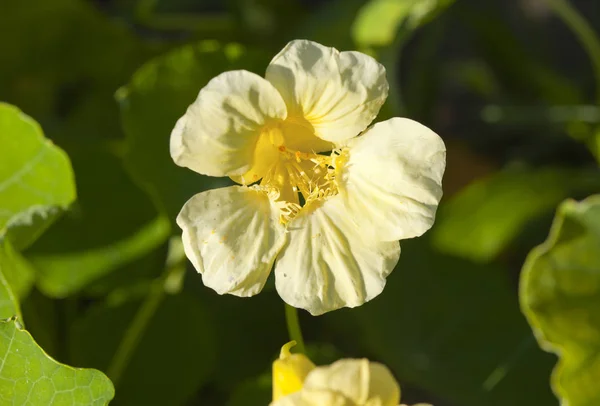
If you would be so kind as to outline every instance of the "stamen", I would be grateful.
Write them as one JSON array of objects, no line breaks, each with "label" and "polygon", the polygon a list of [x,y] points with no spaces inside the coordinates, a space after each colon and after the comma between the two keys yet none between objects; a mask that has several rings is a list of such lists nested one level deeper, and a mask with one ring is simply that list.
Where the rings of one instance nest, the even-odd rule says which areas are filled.
[{"label": "stamen", "polygon": [[[285,145],[280,144],[276,147],[280,155],[278,163],[272,166],[263,177],[261,184],[268,192],[271,200],[276,205],[280,212],[280,220],[281,224],[287,224],[299,213],[303,206],[317,200],[328,198],[339,193],[335,179],[336,175],[336,167],[341,165],[342,150],[334,150],[328,155],[323,155],[312,152],[305,152],[288,149]],[[301,193],[306,203],[302,206],[294,201],[281,200],[281,191],[286,188],[291,188],[294,194]],[[312,165],[302,164],[310,161]],[[277,190],[275,194],[271,189]]]}]

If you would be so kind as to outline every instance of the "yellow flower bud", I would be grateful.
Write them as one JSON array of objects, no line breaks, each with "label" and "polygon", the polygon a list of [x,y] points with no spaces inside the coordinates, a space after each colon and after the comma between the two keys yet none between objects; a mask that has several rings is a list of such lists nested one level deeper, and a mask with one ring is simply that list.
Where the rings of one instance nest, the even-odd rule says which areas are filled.
[{"label": "yellow flower bud", "polygon": [[274,401],[300,390],[306,377],[316,366],[303,354],[294,354],[290,353],[290,349],[297,344],[294,340],[282,346],[279,359],[274,361],[272,370],[273,374],[273,399]]}]

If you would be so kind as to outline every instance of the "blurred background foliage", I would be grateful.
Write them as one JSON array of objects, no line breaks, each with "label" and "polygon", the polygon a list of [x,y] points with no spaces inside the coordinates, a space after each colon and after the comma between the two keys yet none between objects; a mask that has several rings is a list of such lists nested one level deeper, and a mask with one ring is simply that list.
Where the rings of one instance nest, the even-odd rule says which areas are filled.
[{"label": "blurred background foliage", "polygon": [[[287,338],[283,306],[271,282],[255,298],[220,297],[206,287],[183,255],[174,218],[185,201],[197,192],[225,184],[174,165],[167,149],[171,128],[207,81],[224,70],[246,69],[262,75],[270,59],[291,39],[306,38],[343,50],[358,49],[385,63],[392,89],[378,120],[400,115],[419,120],[443,136],[448,152],[443,199],[435,226],[425,237],[403,242],[403,254],[382,295],[359,309],[338,311],[314,318],[302,311],[300,317],[309,352],[318,365],[342,357],[366,357],[388,364],[403,386],[403,403],[426,401],[439,406],[558,406],[557,395],[573,406],[600,405],[600,221],[597,198],[562,204],[548,240],[529,255],[519,287],[519,278],[528,253],[547,238],[556,207],[567,198],[580,200],[600,191],[600,57],[600,1],[581,0],[319,0],[0,0],[0,100],[18,107],[0,104],[0,318],[19,317],[0,326],[0,352],[8,359],[14,339],[44,366],[49,356],[64,364],[102,370],[115,383],[114,405],[268,405],[270,398],[270,364]],[[101,375],[85,383],[66,369],[63,388],[80,388],[64,404],[103,402],[113,394]],[[0,399],[14,399],[22,369],[1,370]],[[537,345],[564,355],[549,384],[556,357]],[[62,383],[54,382],[54,387],[37,387],[38,394],[55,393]],[[49,404],[42,396],[35,404]]]}]

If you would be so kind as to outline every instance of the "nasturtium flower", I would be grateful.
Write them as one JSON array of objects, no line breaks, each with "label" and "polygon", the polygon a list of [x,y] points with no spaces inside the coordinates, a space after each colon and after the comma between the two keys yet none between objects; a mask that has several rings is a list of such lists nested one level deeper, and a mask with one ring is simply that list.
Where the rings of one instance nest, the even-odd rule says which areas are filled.
[{"label": "nasturtium flower", "polygon": [[204,284],[219,293],[246,297],[260,293],[273,267],[276,289],[285,302],[317,315],[343,307],[359,306],[382,292],[387,277],[399,260],[400,248],[398,240],[419,236],[431,227],[442,192],[441,183],[445,165],[445,147],[439,136],[425,126],[406,118],[395,118],[367,127],[377,115],[387,96],[388,88],[384,67],[372,58],[359,52],[342,52],[307,40],[297,40],[289,43],[268,65],[265,77],[241,70],[222,73],[209,82],[177,123],[171,135],[170,150],[175,163],[208,176],[228,176],[240,185],[198,193],[185,204],[176,221],[183,231],[183,241],[186,254],[202,277]]},{"label": "nasturtium flower", "polygon": [[339,360],[330,365],[317,367],[305,356],[301,354],[291,354],[289,350],[296,343],[292,341],[282,347],[280,358],[273,363],[273,401],[270,406],[398,406],[400,399],[400,387],[388,368],[382,364],[362,359],[345,359]]}]

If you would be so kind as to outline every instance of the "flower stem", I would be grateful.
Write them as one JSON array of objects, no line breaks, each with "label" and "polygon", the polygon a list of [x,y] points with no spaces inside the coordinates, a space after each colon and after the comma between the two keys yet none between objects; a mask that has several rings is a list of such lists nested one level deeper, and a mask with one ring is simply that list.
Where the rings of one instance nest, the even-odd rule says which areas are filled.
[{"label": "flower stem", "polygon": [[165,293],[162,280],[155,282],[151,287],[146,297],[135,315],[133,320],[124,335],[111,361],[107,374],[116,387],[118,382],[129,363],[134,352],[150,322],[156,311],[164,299]]},{"label": "flower stem", "polygon": [[285,312],[288,332],[290,339],[296,341],[296,348],[299,353],[305,353],[305,348],[300,325],[298,317],[297,309],[285,303]]},{"label": "flower stem", "polygon": [[585,49],[592,63],[593,70],[595,75],[597,90],[597,100],[600,105],[600,40],[588,22],[567,0],[548,0],[548,3],[554,11],[574,33]]},{"label": "flower stem", "polygon": [[152,283],[145,298],[124,335],[112,359],[107,371],[107,374],[112,381],[115,387],[126,369],[138,345],[154,315],[164,299],[167,293],[174,294],[179,292],[181,288],[182,278],[185,271],[185,255],[179,239],[170,241],[169,253],[165,270],[163,274]]}]

